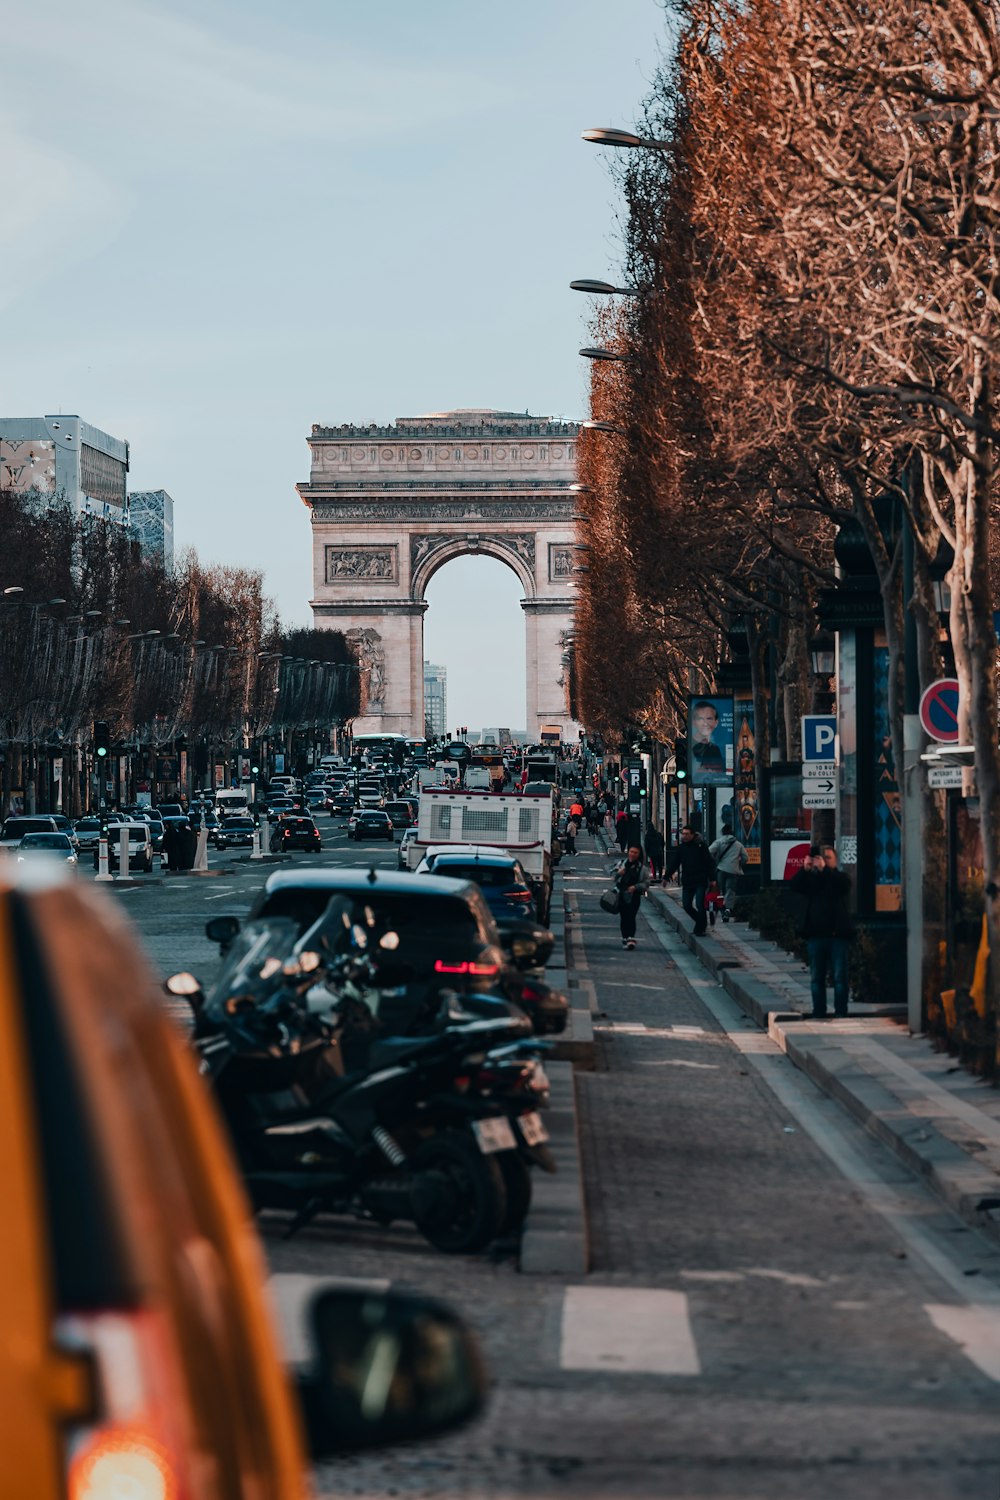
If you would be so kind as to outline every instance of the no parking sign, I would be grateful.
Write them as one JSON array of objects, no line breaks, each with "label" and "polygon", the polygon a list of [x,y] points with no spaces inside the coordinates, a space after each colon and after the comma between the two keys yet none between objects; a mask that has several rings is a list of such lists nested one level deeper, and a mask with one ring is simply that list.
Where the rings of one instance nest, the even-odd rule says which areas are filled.
[{"label": "no parking sign", "polygon": [[931,684],[922,694],[919,707],[919,715],[922,726],[930,738],[942,743],[956,743],[959,737],[958,725],[959,685],[957,679],[945,678]]}]

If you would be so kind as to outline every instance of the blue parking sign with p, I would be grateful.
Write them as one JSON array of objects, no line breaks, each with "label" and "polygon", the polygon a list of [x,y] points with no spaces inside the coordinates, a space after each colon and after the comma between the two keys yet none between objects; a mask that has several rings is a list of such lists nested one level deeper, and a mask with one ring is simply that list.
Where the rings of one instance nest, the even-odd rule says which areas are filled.
[{"label": "blue parking sign with p", "polygon": [[836,719],[835,715],[808,715],[802,717],[802,743],[803,763],[818,762],[834,762],[836,758],[836,742],[837,738]]}]

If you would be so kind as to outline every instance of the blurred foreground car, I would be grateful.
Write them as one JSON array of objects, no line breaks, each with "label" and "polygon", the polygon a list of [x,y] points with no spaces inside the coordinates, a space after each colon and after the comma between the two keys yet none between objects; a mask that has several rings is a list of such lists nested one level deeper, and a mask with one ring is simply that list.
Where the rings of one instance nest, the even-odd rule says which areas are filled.
[{"label": "blurred foreground car", "polygon": [[464,1327],[447,1308],[420,1297],[353,1288],[321,1289],[309,1312],[309,1351],[297,1373],[298,1404],[280,1358],[263,1291],[264,1263],[237,1177],[210,1102],[123,916],[93,888],[74,886],[66,875],[9,863],[0,882],[0,1172],[7,1215],[0,1246],[0,1389],[6,1439],[0,1449],[0,1494],[13,1500],[94,1500],[121,1496],[183,1500],[306,1500],[304,1424],[313,1457],[447,1430],[479,1409],[484,1383],[476,1352]]}]

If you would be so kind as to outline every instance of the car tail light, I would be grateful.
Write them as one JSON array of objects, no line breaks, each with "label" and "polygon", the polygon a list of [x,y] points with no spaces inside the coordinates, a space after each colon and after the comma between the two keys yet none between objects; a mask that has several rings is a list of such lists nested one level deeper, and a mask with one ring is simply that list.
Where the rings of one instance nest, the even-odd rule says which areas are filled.
[{"label": "car tail light", "polygon": [[58,1339],[90,1352],[97,1368],[102,1407],[96,1421],[70,1430],[67,1436],[67,1500],[103,1500],[107,1497],[129,1496],[129,1500],[187,1500],[195,1494],[187,1444],[183,1439],[184,1414],[172,1335],[159,1315],[149,1312],[103,1312],[71,1315],[58,1321]]},{"label": "car tail light", "polygon": [[468,974],[470,967],[467,961],[463,961],[454,964],[441,960],[436,960],[434,967],[436,973],[446,974]]},{"label": "car tail light", "polygon": [[491,977],[496,976],[499,972],[499,965],[494,964],[470,962],[468,966],[468,972],[473,975]]},{"label": "car tail light", "polygon": [[530,891],[519,888],[515,888],[504,892],[505,898],[512,901],[530,902],[533,899]]}]

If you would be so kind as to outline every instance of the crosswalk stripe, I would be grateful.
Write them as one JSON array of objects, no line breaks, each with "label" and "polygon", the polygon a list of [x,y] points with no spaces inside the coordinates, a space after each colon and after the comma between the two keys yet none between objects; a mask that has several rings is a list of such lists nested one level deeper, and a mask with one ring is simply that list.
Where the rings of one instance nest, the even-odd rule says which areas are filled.
[{"label": "crosswalk stripe", "polygon": [[654,1289],[587,1286],[566,1287],[563,1300],[560,1355],[562,1369],[697,1377],[702,1371],[690,1324],[687,1296],[682,1292]]},{"label": "crosswalk stripe", "polygon": [[995,1382],[1000,1382],[1000,1308],[973,1304],[965,1305],[927,1304],[925,1309],[935,1327],[960,1346],[964,1354],[984,1374]]}]

